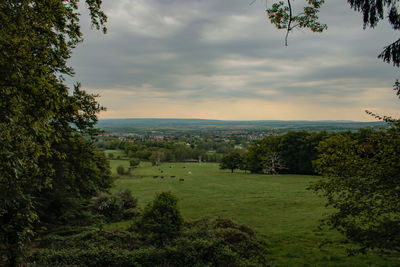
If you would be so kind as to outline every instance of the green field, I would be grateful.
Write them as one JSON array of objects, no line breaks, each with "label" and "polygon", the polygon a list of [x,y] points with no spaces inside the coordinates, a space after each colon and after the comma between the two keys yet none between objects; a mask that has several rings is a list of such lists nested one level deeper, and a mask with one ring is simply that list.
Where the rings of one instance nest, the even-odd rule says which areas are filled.
[{"label": "green field", "polygon": [[[183,215],[186,220],[194,219],[206,216],[211,218],[220,217],[230,218],[239,223],[245,224],[253,228],[269,243],[270,251],[270,257],[276,266],[394,266],[399,264],[399,256],[380,256],[373,254],[348,257],[345,250],[347,246],[338,232],[318,229],[319,221],[325,213],[329,212],[324,206],[323,200],[306,189],[310,183],[320,178],[311,176],[289,175],[279,175],[274,177],[266,175],[248,174],[241,172],[231,173],[225,170],[219,170],[218,164],[210,163],[165,163],[159,166],[152,167],[149,163],[141,163],[139,167],[132,172],[132,176],[125,176],[117,178],[114,190],[129,188],[139,200],[139,205],[143,207],[154,197],[155,192],[170,191],[179,197],[179,206]],[[115,169],[119,164],[128,167],[128,160],[111,160],[111,166],[116,177]],[[335,241],[331,244],[321,247],[320,243],[327,239]],[[129,223],[120,223],[112,226],[125,226]],[[177,179],[184,178],[183,182]]]},{"label": "green field", "polygon": [[125,158],[126,158],[125,152],[122,150],[106,150],[104,151],[107,156],[111,153],[113,154],[114,158],[118,158],[118,157],[122,159]]}]

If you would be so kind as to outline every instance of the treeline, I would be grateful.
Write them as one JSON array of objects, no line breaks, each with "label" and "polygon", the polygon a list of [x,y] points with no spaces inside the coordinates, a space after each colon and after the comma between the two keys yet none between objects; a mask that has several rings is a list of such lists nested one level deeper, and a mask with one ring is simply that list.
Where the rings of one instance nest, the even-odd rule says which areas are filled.
[{"label": "treeline", "polygon": [[246,162],[244,166],[248,170],[254,173],[259,173],[273,171],[274,165],[276,166],[275,171],[279,171],[280,173],[301,174],[315,174],[315,169],[313,163],[313,161],[317,159],[318,153],[316,148],[321,141],[332,135],[324,131],[318,133],[303,131],[291,131],[286,134],[278,136],[270,136],[256,142],[250,146],[248,150],[243,156],[243,158]]},{"label": "treeline", "polygon": [[221,160],[221,169],[229,169],[233,172],[235,169],[239,169],[256,173],[267,173],[274,174],[278,173],[303,174],[308,174],[313,175],[318,173],[316,166],[316,161],[322,152],[320,147],[321,141],[341,136],[346,136],[356,142],[361,142],[367,138],[383,131],[378,131],[370,129],[360,129],[354,132],[328,133],[324,131],[318,133],[303,131],[290,131],[286,134],[278,136],[269,136],[252,144],[248,147],[247,151],[237,150],[232,151],[224,156]]},{"label": "treeline", "polygon": [[208,162],[219,162],[224,155],[234,150],[235,146],[234,141],[222,142],[216,142],[212,140],[206,140],[192,139],[187,142],[180,141],[180,142],[167,141],[153,142],[133,142],[116,140],[97,144],[99,148],[110,149],[119,149],[124,151],[127,157],[132,158],[137,158],[143,161],[158,162],[196,161],[200,160]]}]

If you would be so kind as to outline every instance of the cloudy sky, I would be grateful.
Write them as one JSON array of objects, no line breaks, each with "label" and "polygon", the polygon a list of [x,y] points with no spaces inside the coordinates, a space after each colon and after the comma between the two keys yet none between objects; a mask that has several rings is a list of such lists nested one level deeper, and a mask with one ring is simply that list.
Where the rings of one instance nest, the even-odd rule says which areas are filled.
[{"label": "cloudy sky", "polygon": [[[80,81],[87,91],[100,94],[99,100],[108,110],[100,114],[100,118],[196,118],[230,120],[349,120],[368,121],[373,119],[363,111],[367,109],[377,113],[400,117],[400,103],[391,87],[398,76],[398,69],[380,61],[377,56],[384,46],[397,39],[397,34],[383,23],[374,29],[362,30],[362,17],[351,10],[345,0],[328,0],[320,14],[320,21],[328,24],[328,30],[320,35],[306,31],[295,31],[289,38],[289,47],[284,46],[285,31],[279,31],[269,24],[265,11],[265,0],[258,0],[251,5],[249,0],[104,0],[103,7],[109,18],[107,35],[103,35],[99,31],[91,30],[86,12],[82,10],[82,29],[85,40],[74,52],[69,64],[77,71],[73,81]],[[298,6],[305,0],[295,0]]]}]

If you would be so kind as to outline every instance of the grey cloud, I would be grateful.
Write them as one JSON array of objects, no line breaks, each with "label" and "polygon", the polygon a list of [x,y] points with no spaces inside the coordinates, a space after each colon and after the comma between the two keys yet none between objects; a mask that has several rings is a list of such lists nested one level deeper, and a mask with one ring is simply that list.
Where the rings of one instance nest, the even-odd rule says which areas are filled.
[{"label": "grey cloud", "polygon": [[[76,70],[76,76],[68,81],[77,80],[82,82],[85,87],[101,90],[122,90],[134,93],[131,97],[165,98],[196,99],[203,101],[209,99],[235,99],[246,98],[276,100],[287,99],[293,101],[297,98],[324,101],[322,97],[326,97],[331,105],[348,105],[355,101],[362,101],[362,93],[373,87],[390,87],[397,74],[397,70],[380,62],[376,57],[382,47],[393,39],[394,33],[382,23],[377,30],[362,31],[362,19],[351,10],[345,0],[337,1],[328,1],[319,18],[329,24],[329,30],[321,35],[298,31],[290,35],[289,47],[283,47],[284,32],[274,29],[267,21],[264,11],[264,1],[257,1],[254,5],[249,6],[250,1],[236,0],[215,1],[197,0],[116,0],[104,2],[105,12],[110,11],[109,34],[104,36],[97,32],[90,31],[87,23],[88,19],[86,15],[82,18],[85,40],[74,52],[71,64]],[[148,35],[135,29],[135,20],[141,25],[148,25],[154,32]],[[176,19],[171,29],[161,23],[164,17]],[[127,21],[122,21],[117,15],[131,9],[138,13],[126,14]],[[153,12],[154,14],[141,14],[134,10],[135,4],[140,4],[144,12]],[[118,10],[118,6],[127,10]]]}]

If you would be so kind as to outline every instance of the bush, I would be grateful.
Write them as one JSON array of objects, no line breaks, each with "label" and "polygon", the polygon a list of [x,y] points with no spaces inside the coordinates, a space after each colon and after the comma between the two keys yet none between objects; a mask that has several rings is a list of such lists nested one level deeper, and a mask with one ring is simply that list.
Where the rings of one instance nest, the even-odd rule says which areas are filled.
[{"label": "bush", "polygon": [[184,224],[178,237],[163,246],[155,246],[151,244],[143,243],[138,233],[123,231],[109,231],[91,230],[68,236],[63,236],[53,237],[53,245],[48,247],[35,250],[27,260],[41,266],[159,266],[268,266],[266,243],[258,239],[252,230],[244,226],[236,224],[230,220],[220,219],[214,220],[202,219]]},{"label": "bush", "polygon": [[125,172],[125,168],[121,165],[120,164],[117,168],[117,172],[119,175],[123,175],[127,172]]},{"label": "bush", "polygon": [[149,243],[157,245],[162,245],[176,237],[180,234],[183,223],[183,219],[177,206],[177,198],[169,192],[163,192],[158,194],[152,202],[147,205],[140,218],[132,225],[131,230],[136,231],[141,234],[144,240]]},{"label": "bush", "polygon": [[137,208],[137,199],[133,197],[130,190],[126,189],[127,190],[117,192],[113,195],[107,194],[101,194],[97,197],[93,199],[93,211],[95,214],[99,214],[105,217],[106,221],[111,222],[122,220],[126,220],[131,219],[139,215],[139,212]]},{"label": "bush", "polygon": [[129,162],[131,167],[135,168],[136,167],[140,164],[140,159],[136,158],[132,158]]},{"label": "bush", "polygon": [[[226,219],[219,219],[213,220],[203,219],[184,223],[177,206],[177,199],[169,192],[157,194],[153,201],[149,203],[143,213],[132,226],[129,231],[111,230],[101,230],[86,228],[75,228],[61,229],[43,237],[39,247],[33,250],[27,261],[27,265],[50,266],[233,266],[266,266],[270,264],[267,258],[267,246],[265,242],[257,238],[254,232],[249,228]],[[99,206],[109,207],[103,203],[110,201],[114,206],[129,208],[136,207],[137,202],[128,191],[123,191],[113,195],[103,195],[98,197],[96,202]]]}]

